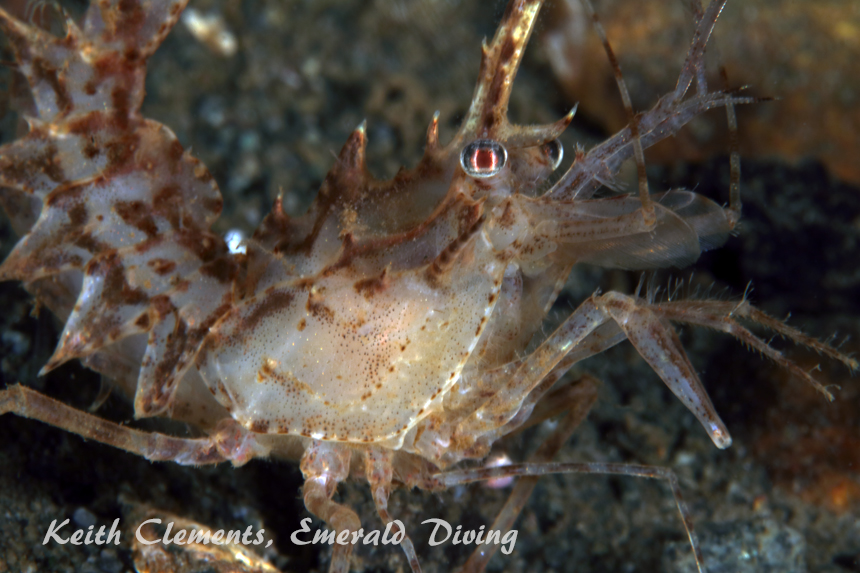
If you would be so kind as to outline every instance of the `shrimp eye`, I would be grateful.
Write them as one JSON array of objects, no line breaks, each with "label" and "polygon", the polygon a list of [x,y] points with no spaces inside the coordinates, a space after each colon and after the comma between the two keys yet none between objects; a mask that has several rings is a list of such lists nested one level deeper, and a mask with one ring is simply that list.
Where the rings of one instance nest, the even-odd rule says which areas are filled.
[{"label": "shrimp eye", "polygon": [[500,172],[506,164],[507,158],[507,152],[504,146],[495,141],[486,139],[478,139],[463,147],[460,158],[461,165],[466,174],[474,178],[485,178],[493,176]]},{"label": "shrimp eye", "polygon": [[552,170],[557,169],[563,158],[563,145],[556,139],[546,143],[541,146],[541,149],[549,161]]}]

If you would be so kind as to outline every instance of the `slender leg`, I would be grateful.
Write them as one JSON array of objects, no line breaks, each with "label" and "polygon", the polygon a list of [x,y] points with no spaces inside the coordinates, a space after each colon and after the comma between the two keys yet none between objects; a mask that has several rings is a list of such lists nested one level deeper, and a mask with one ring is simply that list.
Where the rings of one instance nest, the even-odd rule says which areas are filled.
[{"label": "slender leg", "polygon": [[[403,528],[402,523],[394,521],[388,511],[388,503],[393,475],[392,460],[393,451],[386,449],[369,448],[365,454],[366,476],[369,483],[378,515],[385,524],[392,524],[397,528]],[[421,573],[421,568],[412,542],[404,529],[403,538],[400,543],[413,573]]]},{"label": "slender leg", "polygon": [[100,386],[98,394],[91,405],[87,409],[88,413],[94,414],[97,412],[110,396],[113,389],[113,385],[106,376],[102,375],[100,377]]},{"label": "slender leg", "polygon": [[857,360],[846,355],[829,345],[810,337],[757,309],[745,299],[739,302],[709,300],[703,301],[689,300],[665,302],[652,305],[653,310],[664,318],[672,321],[705,327],[727,333],[766,356],[801,379],[806,380],[829,400],[833,401],[833,395],[809,374],[739,323],[738,319],[743,319],[771,330],[783,337],[842,363],[852,371],[857,371],[860,365]]},{"label": "slender leg", "polygon": [[[544,397],[574,364],[587,357],[599,353],[624,340],[624,335],[614,323],[608,322],[599,327],[588,336],[585,343],[568,353],[528,394],[522,401],[517,413],[506,423],[500,427],[491,429],[479,436],[476,442],[482,442],[488,452],[496,440],[521,431],[568,410],[572,400],[570,394],[578,395],[578,390],[569,386],[556,389],[548,396]],[[503,387],[510,375],[495,387]],[[517,368],[511,368],[510,371],[516,372]]]},{"label": "slender leg", "polygon": [[[564,374],[578,361],[600,353],[623,341],[626,337],[616,324],[607,318],[595,320],[598,325],[594,328],[582,314],[587,315],[596,308],[592,301],[584,311],[582,307],[573,313],[581,313],[576,320],[573,315],[551,336],[558,342],[564,342],[564,334],[576,331],[585,324],[585,332],[579,332],[583,339],[554,350],[552,340],[545,341],[544,355],[536,360],[538,366],[526,375],[524,369],[530,361],[535,362],[536,353],[481,374],[481,379],[473,382],[473,387],[482,389],[460,407],[461,412],[450,422],[425,427],[415,449],[425,458],[443,467],[466,458],[481,458],[486,456],[496,440],[530,425],[536,418],[533,411],[536,407],[540,409],[541,399]],[[450,444],[453,439],[460,448],[441,448],[440,444]],[[424,489],[433,488],[430,483],[421,483]]]},{"label": "slender leg", "polygon": [[[741,175],[738,128],[734,104],[729,100],[726,105],[727,120],[729,135],[730,167],[730,203],[727,210],[729,214],[731,223],[733,229],[741,217],[742,205],[740,190],[740,179]],[[720,71],[723,83],[724,90],[728,91],[728,82],[727,73],[725,67],[721,67]]]},{"label": "slender leg", "polygon": [[222,421],[211,436],[196,439],[178,438],[154,432],[147,432],[120,425],[76,409],[17,383],[0,392],[0,414],[11,413],[27,418],[35,419],[61,429],[141,456],[152,461],[170,461],[183,465],[199,465],[230,461],[238,467],[253,458],[266,456],[269,451],[256,441],[254,435],[229,418]]},{"label": "slender leg", "polygon": [[333,546],[332,560],[329,569],[329,573],[345,573],[349,572],[350,558],[353,546],[349,541],[342,543],[336,540],[346,531],[343,539],[349,539],[349,532],[357,532],[361,528],[358,516],[354,511],[331,500],[338,484],[348,477],[351,453],[349,448],[333,443],[314,441],[304,453],[300,465],[305,481],[303,488],[303,496],[305,507],[314,515],[335,529],[336,541]]},{"label": "slender leg", "polygon": [[440,473],[432,476],[437,482],[447,487],[451,487],[468,483],[508,477],[539,476],[554,474],[592,474],[619,475],[659,479],[667,482],[671,489],[695,557],[699,573],[704,573],[704,563],[689,511],[682,497],[676,474],[669,468],[629,464],[607,463],[527,463],[491,468],[478,468]]},{"label": "slender leg", "polygon": [[[499,436],[505,436],[524,430],[545,420],[560,414],[569,408],[572,399],[567,395],[571,393],[575,394],[579,392],[576,388],[566,387],[556,389],[544,399],[544,395],[552,388],[554,384],[564,376],[573,365],[585,359],[603,352],[625,340],[625,335],[614,322],[606,322],[589,334],[582,344],[572,349],[547,376],[529,395],[523,402],[524,407],[534,406],[527,420],[515,428],[502,427],[504,431]],[[596,379],[587,374],[583,376],[597,383]]]},{"label": "slender leg", "polygon": [[[653,204],[650,199],[646,174],[642,139],[640,135],[639,118],[634,112],[628,90],[617,59],[612,49],[604,29],[592,5],[590,0],[582,0],[582,4],[589,15],[610,61],[629,121],[629,128],[638,175],[639,187],[639,196],[642,202],[643,217],[647,225],[653,225],[656,221]],[[696,25],[696,35],[687,57],[676,87],[671,99],[678,102],[685,96],[694,75],[697,83],[697,97],[702,98],[709,98],[703,58],[705,49],[716,20],[727,0],[717,0],[709,4],[706,14],[698,0],[694,0],[688,3],[693,12]],[[738,151],[737,124],[733,99],[729,96],[725,101],[729,131],[731,158],[730,204],[727,210],[731,228],[735,227],[740,217],[741,210],[740,191],[740,160]],[[723,79],[723,94],[730,94],[725,75],[725,68],[720,68]]]},{"label": "slender leg", "polygon": [[604,29],[592,5],[590,0],[582,0],[582,4],[592,21],[593,26],[599,37],[610,61],[629,122],[629,127],[637,170],[639,190],[643,220],[646,225],[652,228],[656,225],[656,214],[650,196],[647,178],[643,147],[639,132],[639,118],[634,112],[630,96],[621,71],[620,65],[610,44]]},{"label": "slender leg", "polygon": [[[563,395],[559,396],[554,391],[551,407],[544,411],[536,409],[532,417],[542,418],[544,414],[551,416],[555,410],[565,409],[569,410],[563,420],[530,459],[528,463],[541,463],[551,461],[587,415],[597,398],[597,380],[586,374],[571,386],[563,388]],[[535,476],[528,476],[518,480],[504,506],[489,529],[505,532],[510,530],[529,498],[539,478]],[[477,547],[459,573],[481,573],[497,550],[498,544]],[[531,424],[531,418],[526,426]]]},{"label": "slender leg", "polygon": [[708,395],[688,358],[672,325],[653,310],[645,300],[615,292],[610,292],[598,298],[597,304],[616,322],[639,353],[649,364],[669,388],[698,419],[718,448],[725,449],[731,445],[731,436],[716,412]]},{"label": "slender leg", "polygon": [[[608,322],[614,322],[649,363],[672,391],[698,418],[715,444],[721,448],[729,447],[731,440],[728,431],[716,412],[707,393],[687,357],[673,328],[648,308],[647,302],[615,292],[610,292],[604,295],[588,299],[542,344],[522,362],[505,387],[497,392],[458,425],[455,432],[461,436],[481,436],[502,426],[514,417],[521,407],[524,399],[571,351],[578,351],[587,355],[592,338]],[[611,341],[617,339],[611,326],[606,334]]]},{"label": "slender leg", "polygon": [[582,343],[603,324],[611,318],[599,308],[593,297],[587,300],[570,315],[561,326],[531,354],[522,360],[518,368],[511,373],[507,383],[458,425],[457,433],[463,436],[479,436],[504,425],[520,410],[523,401],[534,388],[551,373],[570,351]]},{"label": "slender leg", "polygon": [[[697,28],[701,22],[702,18],[704,15],[700,0],[689,0],[685,3],[687,8],[693,15],[695,24]],[[696,66],[696,74],[697,94],[702,95],[708,93],[706,76],[704,67],[700,66]]]},{"label": "slender leg", "polygon": [[785,337],[843,363],[852,370],[858,369],[858,362],[826,344],[809,337],[756,309],[743,300],[739,303],[720,301],[682,301],[654,304],[640,298],[610,291],[604,295],[591,297],[572,313],[570,317],[532,353],[506,372],[508,381],[471,414],[458,423],[454,433],[462,440],[488,436],[510,422],[520,412],[528,397],[554,369],[590,355],[597,349],[606,348],[626,337],[671,390],[698,419],[716,446],[722,449],[731,445],[731,438],[690,362],[670,321],[680,322],[717,329],[732,335],[775,361],[782,367],[808,382],[830,399],[832,394],[798,366],[737,322],[744,319],[770,329]]},{"label": "slender leg", "polygon": [[600,381],[590,374],[586,373],[577,378],[547,393],[536,405],[527,421],[513,431],[508,433],[505,437],[511,436],[551,419],[573,411],[579,412],[583,403],[587,403],[584,414],[588,412],[596,399]]}]

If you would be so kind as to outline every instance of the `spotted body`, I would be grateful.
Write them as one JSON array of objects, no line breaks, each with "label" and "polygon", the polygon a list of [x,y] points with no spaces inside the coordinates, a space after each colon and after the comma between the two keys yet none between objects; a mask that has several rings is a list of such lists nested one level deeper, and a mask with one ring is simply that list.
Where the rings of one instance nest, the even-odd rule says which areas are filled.
[{"label": "spotted body", "polygon": [[[621,164],[707,110],[749,101],[726,92],[687,92],[703,66],[704,47],[724,1],[713,1],[700,17],[697,32],[676,90],[614,137],[586,153],[578,149],[574,165],[551,186],[545,182],[562,158],[558,137],[574,116],[541,127],[509,124],[507,108],[513,80],[542,2],[511,0],[495,38],[483,46],[478,83],[467,115],[450,143],[439,142],[437,115],[428,129],[425,153],[417,166],[383,182],[372,177],[365,166],[366,133],[363,124],[348,139],[307,214],[290,218],[279,198],[240,254],[209,230],[221,210],[221,195],[207,168],[182,148],[169,128],[140,116],[146,61],[179,18],[185,0],[98,0],[91,5],[80,27],[69,20],[66,38],[56,38],[1,11],[0,19],[33,95],[28,134],[0,149],[0,199],[22,239],[0,268],[0,279],[19,281],[66,324],[46,371],[76,357],[133,397],[136,417],[163,416],[193,424],[210,436],[202,439],[152,439],[128,429],[108,427],[95,435],[69,412],[58,425],[156,459],[186,463],[235,462],[268,455],[301,458],[306,508],[338,530],[358,530],[358,516],[331,500],[337,484],[363,468],[384,522],[391,483],[435,489],[459,483],[440,471],[464,459],[483,459],[495,440],[525,424],[539,401],[574,363],[628,339],[696,416],[718,447],[732,443],[668,321],[720,328],[752,345],[815,384],[809,376],[738,324],[739,318],[757,322],[856,367],[854,362],[749,307],[715,301],[660,305],[618,292],[590,298],[530,354],[524,354],[574,264],[588,263],[610,268],[647,269],[689,265],[705,250],[721,246],[739,219],[739,200],[724,209],[708,198],[681,189],[651,195],[644,179],[639,194],[595,198],[595,191],[617,174]],[[22,388],[3,391],[4,410],[38,418],[37,397]],[[336,547],[331,570],[348,569],[349,548]],[[414,571],[419,564],[408,540],[403,547]]]}]

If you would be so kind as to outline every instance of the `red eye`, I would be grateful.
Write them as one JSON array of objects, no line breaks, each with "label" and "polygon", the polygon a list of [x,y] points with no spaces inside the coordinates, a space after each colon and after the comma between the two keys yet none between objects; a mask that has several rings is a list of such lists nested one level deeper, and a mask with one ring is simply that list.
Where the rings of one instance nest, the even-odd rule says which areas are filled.
[{"label": "red eye", "polygon": [[563,146],[557,139],[545,143],[541,148],[543,152],[549,161],[551,166],[551,170],[555,170],[559,166],[563,158]]},{"label": "red eye", "polygon": [[505,165],[507,160],[507,151],[501,144],[492,140],[483,139],[474,141],[462,149],[461,156],[461,165],[468,176],[476,178],[484,178],[493,176],[500,172]]}]

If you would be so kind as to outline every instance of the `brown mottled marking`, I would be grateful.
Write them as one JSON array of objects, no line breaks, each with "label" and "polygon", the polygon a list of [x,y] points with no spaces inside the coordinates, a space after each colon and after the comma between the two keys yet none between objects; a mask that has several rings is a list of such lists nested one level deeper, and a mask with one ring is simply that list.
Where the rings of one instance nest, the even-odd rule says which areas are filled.
[{"label": "brown mottled marking", "polygon": [[176,262],[167,259],[161,258],[155,258],[147,262],[147,265],[151,267],[155,273],[163,276],[168,274],[172,272],[177,267]]},{"label": "brown mottled marking", "polygon": [[475,334],[476,336],[480,335],[482,329],[487,320],[486,316],[483,316],[480,321]]},{"label": "brown mottled marking", "polygon": [[[213,178],[206,166],[192,157],[192,162],[194,165],[194,169],[193,171],[194,177],[203,183],[209,183]],[[218,210],[220,213],[220,205]]]},{"label": "brown mottled marking", "polygon": [[211,327],[224,315],[233,308],[232,301],[232,294],[228,291],[222,299],[224,302],[207,316],[204,320],[200,321],[195,328],[189,331],[189,340],[188,344],[189,348],[193,346],[197,346],[209,333]]},{"label": "brown mottled marking", "polygon": [[509,228],[515,223],[516,219],[511,201],[506,201],[504,210],[502,214],[496,221],[499,227],[504,229]]},{"label": "brown mottled marking", "polygon": [[477,232],[481,227],[485,220],[485,216],[480,216],[466,231],[462,233],[447,246],[440,253],[428,267],[425,276],[431,284],[435,284],[447,270],[451,268],[453,262],[469,241]]},{"label": "brown mottled marking", "polygon": [[131,135],[113,140],[105,144],[105,154],[109,164],[105,170],[105,174],[112,175],[123,170],[132,162],[139,139],[136,135]]},{"label": "brown mottled marking", "polygon": [[70,242],[94,254],[99,253],[110,247],[97,240],[91,233],[87,232],[86,233],[82,233],[74,237]]},{"label": "brown mottled marking", "polygon": [[150,301],[150,308],[155,311],[156,315],[158,321],[162,321],[167,315],[175,311],[175,307],[167,295],[156,295]]},{"label": "brown mottled marking", "polygon": [[432,215],[419,224],[401,233],[386,236],[365,241],[344,252],[337,262],[323,270],[321,276],[330,276],[339,270],[348,266],[355,259],[383,255],[389,248],[419,239],[439,220],[455,207],[463,207],[461,196],[454,199],[446,198],[442,204],[438,206]]},{"label": "brown mottled marking", "polygon": [[150,322],[150,318],[148,313],[143,313],[135,320],[135,325],[142,330],[148,330],[151,324]]},{"label": "brown mottled marking", "polygon": [[[7,156],[0,157],[0,167],[3,171],[4,179],[17,182],[22,184],[30,179],[33,173],[43,173],[55,183],[66,183],[65,175],[60,167],[60,163],[57,157],[57,150],[52,143],[47,143],[44,149],[36,153],[33,157],[19,161]],[[47,139],[48,136],[34,129],[27,138],[31,140]]]},{"label": "brown mottled marking", "polygon": [[129,126],[128,118],[131,116],[131,89],[121,82],[111,90],[111,104],[112,108],[115,112],[114,117],[118,127],[122,130],[127,130]]},{"label": "brown mottled marking", "polygon": [[[279,238],[289,237],[290,223],[291,219],[283,209],[283,199],[280,195],[274,199],[271,211],[263,220],[254,235],[254,239],[266,243],[274,242],[275,238]],[[273,252],[277,253],[280,250],[276,244]],[[197,168],[195,168],[195,176],[197,176]]]},{"label": "brown mottled marking", "polygon": [[[348,232],[343,234],[342,239],[342,245],[343,249],[347,252],[352,250],[356,246],[357,242],[353,233],[352,232]],[[356,212],[349,208],[348,212],[353,214]]]},{"label": "brown mottled marking", "polygon": [[249,332],[255,329],[258,324],[267,316],[290,306],[294,298],[292,293],[285,291],[279,291],[264,298],[250,313],[243,321],[242,327],[238,332]]},{"label": "brown mottled marking", "polygon": [[133,226],[146,234],[150,239],[158,234],[158,228],[150,212],[151,207],[142,201],[119,201],[114,204],[114,209],[126,224]]},{"label": "brown mottled marking", "polygon": [[184,210],[184,201],[180,187],[176,184],[169,184],[156,191],[153,197],[153,204],[155,213],[167,220],[173,229],[179,229],[181,221],[180,215]]},{"label": "brown mottled marking", "polygon": [[178,244],[187,250],[195,254],[202,262],[207,263],[219,256],[225,254],[226,248],[222,240],[218,237],[208,232],[192,229],[180,229],[174,236]]},{"label": "brown mottled marking", "polygon": [[249,430],[252,432],[262,434],[268,433],[269,427],[269,422],[265,420],[254,420],[250,425]]},{"label": "brown mottled marking", "polygon": [[49,84],[56,95],[56,101],[60,116],[66,115],[73,109],[73,103],[66,86],[65,81],[59,74],[57,69],[44,59],[37,57],[32,60],[31,66],[32,72],[36,78]]},{"label": "brown mottled marking", "polygon": [[498,111],[500,108],[504,107],[502,100],[508,98],[508,91],[505,83],[509,81],[507,70],[505,64],[509,62],[514,53],[516,47],[512,37],[507,37],[504,43],[500,49],[500,69],[494,76],[490,87],[487,93],[487,98],[484,104],[484,111],[482,119],[482,126],[488,131],[492,130],[503,117]]},{"label": "brown mottled marking", "polygon": [[388,270],[386,267],[378,277],[359,280],[354,285],[356,292],[363,295],[366,299],[370,300],[375,295],[385,291],[389,287],[390,283],[388,275]]},{"label": "brown mottled marking", "polygon": [[67,123],[67,128],[69,133],[83,137],[91,137],[91,134],[103,131],[107,123],[105,112],[97,111],[92,111],[80,117],[75,117]]},{"label": "brown mottled marking", "polygon": [[178,374],[181,370],[181,366],[187,362],[185,355],[185,345],[187,337],[187,324],[177,316],[175,330],[168,335],[168,341],[166,345],[166,350],[157,363],[153,376],[154,380],[162,380],[166,381],[161,386],[162,393],[157,398],[157,403],[165,406],[165,401],[171,399],[173,391],[180,380]]},{"label": "brown mottled marking", "polygon": [[91,276],[100,275],[104,277],[104,300],[108,308],[124,305],[137,305],[142,304],[148,300],[148,296],[144,291],[131,287],[126,280],[123,266],[119,256],[116,251],[109,251],[91,260],[86,267],[86,273]]},{"label": "brown mottled marking", "polygon": [[264,359],[263,363],[258,372],[257,381],[260,382],[266,379],[273,378],[277,379],[276,372],[272,365],[272,361],[268,359]]},{"label": "brown mottled marking", "polygon": [[[130,44],[133,37],[135,39],[140,37],[141,31],[146,21],[146,15],[140,0],[119,0],[117,8],[117,17],[114,22],[114,30],[117,37],[124,38],[128,38]],[[140,56],[135,52],[131,53],[127,52],[124,55],[127,60],[137,60]]]},{"label": "brown mottled marking", "polygon": [[72,204],[70,208],[67,211],[67,215],[71,223],[71,227],[82,227],[88,222],[88,211],[86,205],[81,200]]},{"label": "brown mottled marking", "polygon": [[334,311],[323,303],[321,297],[313,293],[309,293],[306,306],[307,311],[312,314],[316,318],[325,321],[332,321],[335,315]]},{"label": "brown mottled marking", "polygon": [[221,213],[223,206],[223,200],[220,195],[216,197],[206,198],[203,201],[203,206],[205,210],[212,213],[217,215]]},{"label": "brown mottled marking", "polygon": [[175,139],[172,139],[167,146],[166,153],[168,160],[172,163],[171,168],[182,162],[184,155],[184,149],[179,141]]},{"label": "brown mottled marking", "polygon": [[84,155],[88,159],[92,159],[98,155],[100,151],[100,149],[96,142],[95,136],[92,135],[83,137],[86,142],[82,150]]},{"label": "brown mottled marking", "polygon": [[200,267],[200,271],[201,275],[211,277],[222,283],[229,283],[235,278],[239,270],[235,260],[230,255],[220,257],[209,263],[205,264]]},{"label": "brown mottled marking", "polygon": [[299,331],[303,331],[305,329],[306,325],[306,319],[304,318],[302,318],[299,322],[297,327]]}]

